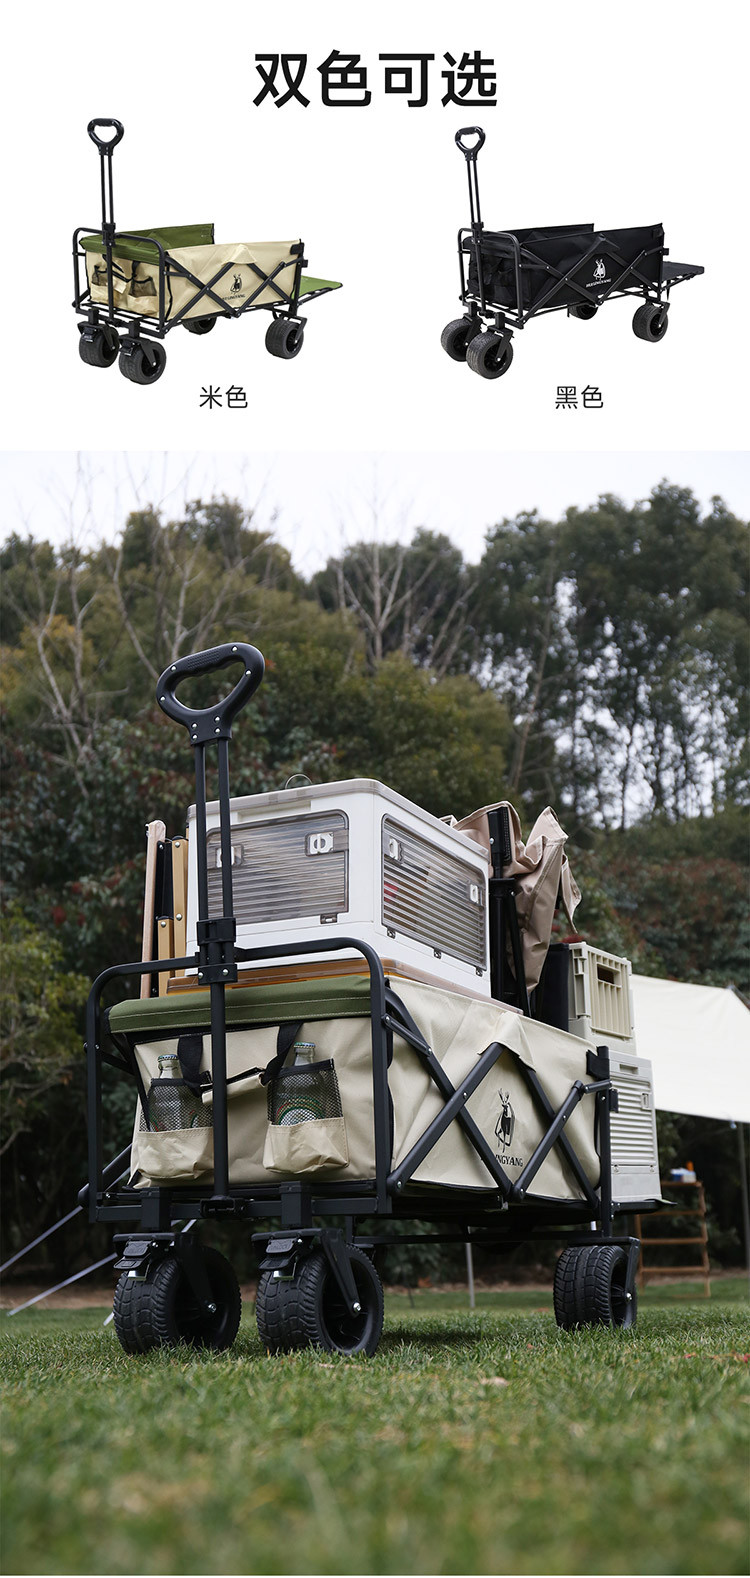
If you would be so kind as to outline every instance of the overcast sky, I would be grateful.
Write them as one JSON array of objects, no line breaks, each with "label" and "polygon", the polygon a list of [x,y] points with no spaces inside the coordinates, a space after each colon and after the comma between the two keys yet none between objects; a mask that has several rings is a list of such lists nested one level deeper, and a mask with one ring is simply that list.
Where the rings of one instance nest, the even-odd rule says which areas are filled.
[{"label": "overcast sky", "polygon": [[256,510],[256,524],[273,529],[301,572],[310,574],[345,542],[378,535],[381,540],[407,540],[420,524],[444,532],[460,546],[469,562],[480,559],[486,528],[506,515],[537,508],[541,514],[555,519],[568,505],[588,505],[604,492],[615,493],[629,503],[646,496],[661,479],[692,488],[704,505],[717,493],[740,517],[750,516],[750,466],[747,453],[624,452],[412,454],[238,454],[126,453],[120,451],[77,456],[66,452],[4,454],[0,464],[3,539],[13,531],[61,544],[73,535],[83,544],[117,536],[130,509],[149,503],[162,509],[165,518],[178,517],[185,500],[224,494]]}]

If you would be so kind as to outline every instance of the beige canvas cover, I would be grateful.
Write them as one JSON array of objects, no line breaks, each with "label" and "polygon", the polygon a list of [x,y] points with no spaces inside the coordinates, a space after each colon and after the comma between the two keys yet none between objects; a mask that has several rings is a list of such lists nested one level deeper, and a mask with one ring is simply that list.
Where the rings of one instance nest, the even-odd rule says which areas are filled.
[{"label": "beige canvas cover", "polygon": [[582,895],[573,877],[564,847],[567,837],[553,809],[547,806],[538,817],[525,844],[522,839],[520,819],[514,807],[508,801],[481,808],[455,824],[459,831],[466,833],[491,855],[488,812],[505,807],[509,813],[514,854],[510,863],[504,867],[504,875],[517,877],[516,904],[520,924],[527,989],[532,990],[538,983],[550,943],[558,891],[570,924]]},{"label": "beige canvas cover", "polygon": [[[209,283],[225,264],[232,265],[212,289],[227,306],[241,309],[262,283],[251,265],[256,264],[264,275],[271,275],[281,262],[284,266],[276,276],[279,286],[289,296],[299,255],[291,251],[298,241],[254,243],[230,243],[171,248],[168,255],[203,283]],[[159,270],[157,263],[135,262],[113,254],[115,307],[145,315],[158,315]],[[197,294],[196,285],[170,270],[165,297],[165,315],[172,318]],[[86,267],[92,302],[104,305],[108,302],[106,260],[103,254],[86,251]],[[205,295],[185,313],[186,318],[210,316],[223,310],[210,296]],[[255,298],[253,305],[284,304],[283,297],[271,286],[265,286]]]},{"label": "beige canvas cover", "polygon": [[[511,1179],[517,1179],[545,1131],[511,1050],[536,1072],[555,1110],[562,1104],[575,1079],[586,1079],[586,1042],[492,1002],[466,998],[462,994],[424,984],[399,981],[397,991],[456,1087],[490,1043],[497,1040],[505,1049],[466,1106]],[[267,1091],[256,1076],[228,1088],[230,1183],[271,1183],[285,1176],[305,1174],[338,1180],[370,1178],[374,1173],[372,1062],[369,1017],[358,1016],[304,1022],[300,1038],[316,1043],[316,1058],[334,1060],[344,1118],[329,1135],[305,1123],[286,1143],[269,1134]],[[393,1164],[398,1165],[443,1106],[443,1100],[414,1050],[396,1034],[389,1080],[394,1116]],[[211,1179],[204,1128],[156,1134],[140,1130],[140,1108],[134,1124],[132,1165],[153,1182]],[[414,1174],[414,1185],[488,1189],[494,1182],[455,1120]],[[277,1052],[277,1029],[273,1026],[229,1031],[227,1043],[228,1075],[266,1066]],[[599,1181],[599,1163],[594,1141],[594,1101],[587,1097],[574,1111],[566,1129],[593,1186]],[[581,1190],[556,1147],[544,1162],[528,1193],[553,1198],[581,1198]],[[146,1088],[157,1073],[158,1056],[177,1050],[177,1038],[137,1043],[136,1055]],[[203,1035],[202,1069],[210,1070],[210,1035]]]}]

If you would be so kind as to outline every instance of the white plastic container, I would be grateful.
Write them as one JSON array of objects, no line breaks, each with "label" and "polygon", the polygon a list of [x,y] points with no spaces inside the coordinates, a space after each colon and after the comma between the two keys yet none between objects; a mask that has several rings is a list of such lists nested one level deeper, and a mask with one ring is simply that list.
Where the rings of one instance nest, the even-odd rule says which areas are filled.
[{"label": "white plastic container", "polygon": [[[381,955],[419,978],[438,976],[445,985],[469,989],[473,995],[490,996],[486,853],[472,840],[375,780],[360,779],[236,798],[231,801],[233,892],[239,947],[312,941],[339,931],[367,942]],[[210,915],[221,914],[221,876],[218,801],[207,806],[207,839]],[[197,886],[194,805],[188,812],[189,837],[187,953],[196,948]],[[356,956],[335,950],[317,960]]]}]

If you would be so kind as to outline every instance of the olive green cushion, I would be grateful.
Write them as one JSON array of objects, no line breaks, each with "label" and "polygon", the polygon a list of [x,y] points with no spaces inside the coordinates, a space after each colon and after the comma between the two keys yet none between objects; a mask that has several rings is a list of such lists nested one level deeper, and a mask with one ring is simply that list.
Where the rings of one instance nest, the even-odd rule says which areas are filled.
[{"label": "olive green cushion", "polygon": [[[370,978],[362,976],[230,988],[226,992],[226,1016],[228,1025],[278,1024],[282,1022],[364,1016],[370,1013]],[[159,997],[123,1001],[110,1009],[109,1024],[112,1033],[126,1034],[144,1042],[157,1035],[210,1028],[210,1000],[208,990],[176,992]]]},{"label": "olive green cushion", "polygon": [[[113,247],[117,255],[134,261],[158,262],[158,253],[155,247],[148,245],[148,238],[154,238],[159,241],[164,249],[214,244],[214,224],[198,224],[194,225],[156,228],[134,231],[128,233],[144,237],[144,241],[121,240],[118,236]],[[84,250],[101,253],[103,246],[101,234],[85,236],[80,243]]]}]

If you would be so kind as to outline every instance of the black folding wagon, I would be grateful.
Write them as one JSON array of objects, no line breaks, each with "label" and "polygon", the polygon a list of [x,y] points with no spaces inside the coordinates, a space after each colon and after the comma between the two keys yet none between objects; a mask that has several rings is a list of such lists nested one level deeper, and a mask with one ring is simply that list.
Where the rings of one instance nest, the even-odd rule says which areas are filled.
[{"label": "black folding wagon", "polygon": [[670,262],[662,224],[624,229],[597,230],[593,224],[571,224],[502,231],[486,231],[481,217],[477,163],[486,136],[478,126],[458,130],[455,140],[467,162],[471,223],[457,232],[463,316],[445,325],[440,342],[451,359],[467,362],[472,371],[491,380],[508,372],[513,356],[512,331],[523,329],[532,318],[563,309],[579,320],[591,320],[605,302],[624,296],[643,298],[633,317],[633,331],[638,338],[656,344],[667,332],[671,287],[705,272],[701,265]]},{"label": "black folding wagon", "polygon": [[340,282],[304,275],[306,265],[302,240],[217,244],[212,223],[124,231],[117,229],[114,218],[112,156],[125,131],[119,120],[98,118],[90,121],[87,130],[100,155],[102,226],[78,226],[73,235],[74,309],[81,316],[79,349],[82,360],[92,367],[111,367],[118,358],[121,373],[136,385],[154,383],[164,371],[167,356],[162,342],[171,330],[182,326],[194,335],[210,333],[218,317],[236,319],[261,309],[273,316],[264,340],[269,353],[284,360],[295,358],[302,349],[306,319],[299,308],[340,287]]}]

